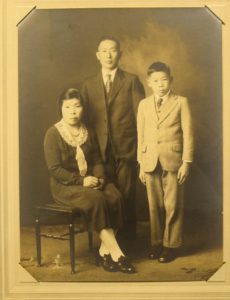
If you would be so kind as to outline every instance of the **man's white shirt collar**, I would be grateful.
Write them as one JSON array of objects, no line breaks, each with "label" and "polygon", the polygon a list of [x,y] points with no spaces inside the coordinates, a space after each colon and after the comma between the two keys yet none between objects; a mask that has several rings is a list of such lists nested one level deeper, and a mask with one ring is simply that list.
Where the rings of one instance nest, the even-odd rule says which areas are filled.
[{"label": "man's white shirt collar", "polygon": [[116,72],[118,68],[116,68],[110,71],[102,69],[102,75],[104,84],[106,83],[107,79],[107,75],[110,74],[111,76],[111,80],[113,83],[114,79],[114,78],[116,74]]}]

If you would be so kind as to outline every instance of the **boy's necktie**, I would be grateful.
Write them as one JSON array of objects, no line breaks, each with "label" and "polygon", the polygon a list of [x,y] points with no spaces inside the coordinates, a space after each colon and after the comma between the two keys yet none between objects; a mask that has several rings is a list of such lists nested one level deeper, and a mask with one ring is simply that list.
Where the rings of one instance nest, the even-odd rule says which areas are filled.
[{"label": "boy's necktie", "polygon": [[159,110],[161,107],[163,100],[164,99],[160,98],[158,99],[156,105],[157,103],[157,109]]},{"label": "boy's necktie", "polygon": [[108,96],[111,90],[112,85],[111,74],[107,74],[106,77],[105,87],[107,96]]}]

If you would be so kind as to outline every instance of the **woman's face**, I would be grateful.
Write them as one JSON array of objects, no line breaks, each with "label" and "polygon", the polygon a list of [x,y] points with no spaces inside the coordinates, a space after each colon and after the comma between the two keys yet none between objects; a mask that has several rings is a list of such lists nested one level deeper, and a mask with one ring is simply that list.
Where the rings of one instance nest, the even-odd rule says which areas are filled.
[{"label": "woman's face", "polygon": [[63,101],[62,108],[62,115],[64,120],[67,124],[71,126],[78,125],[81,121],[83,112],[83,108],[79,99],[75,98],[71,99],[67,99]]}]

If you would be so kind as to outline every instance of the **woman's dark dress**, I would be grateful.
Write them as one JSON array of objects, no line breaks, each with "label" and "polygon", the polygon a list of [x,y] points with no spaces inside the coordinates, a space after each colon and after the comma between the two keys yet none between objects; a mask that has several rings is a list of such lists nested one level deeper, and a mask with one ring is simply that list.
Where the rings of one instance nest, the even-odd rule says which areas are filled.
[{"label": "woman's dark dress", "polygon": [[[76,149],[65,142],[55,126],[51,126],[47,131],[44,142],[44,149],[46,161],[50,175],[50,181],[51,191],[54,199],[57,203],[61,203],[73,207],[81,208],[84,212],[88,220],[90,228],[99,232],[104,228],[117,228],[122,226],[123,207],[121,194],[118,191],[113,184],[109,183],[105,185],[102,191],[86,187],[83,186],[83,177],[79,175],[79,171],[75,157]],[[86,176],[94,176],[100,178],[105,178],[103,165],[100,156],[96,139],[92,131],[88,130],[88,137],[86,142],[81,147],[84,153],[87,163],[87,172]]]}]

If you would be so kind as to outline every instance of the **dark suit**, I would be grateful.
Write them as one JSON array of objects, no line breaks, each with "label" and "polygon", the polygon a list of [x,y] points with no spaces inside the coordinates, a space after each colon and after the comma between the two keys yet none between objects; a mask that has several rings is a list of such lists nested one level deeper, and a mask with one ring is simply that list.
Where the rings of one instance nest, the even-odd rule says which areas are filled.
[{"label": "dark suit", "polygon": [[95,130],[97,136],[102,157],[106,165],[107,175],[117,186],[123,195],[126,204],[125,211],[125,215],[126,225],[124,229],[131,237],[131,233],[135,234],[136,218],[135,190],[136,180],[137,135],[136,122],[136,118],[137,110],[140,100],[144,98],[144,89],[137,76],[118,69],[115,76],[110,94],[106,96],[102,74],[101,72],[95,76],[90,78],[84,82],[81,93],[84,99],[86,113],[89,123]]}]

